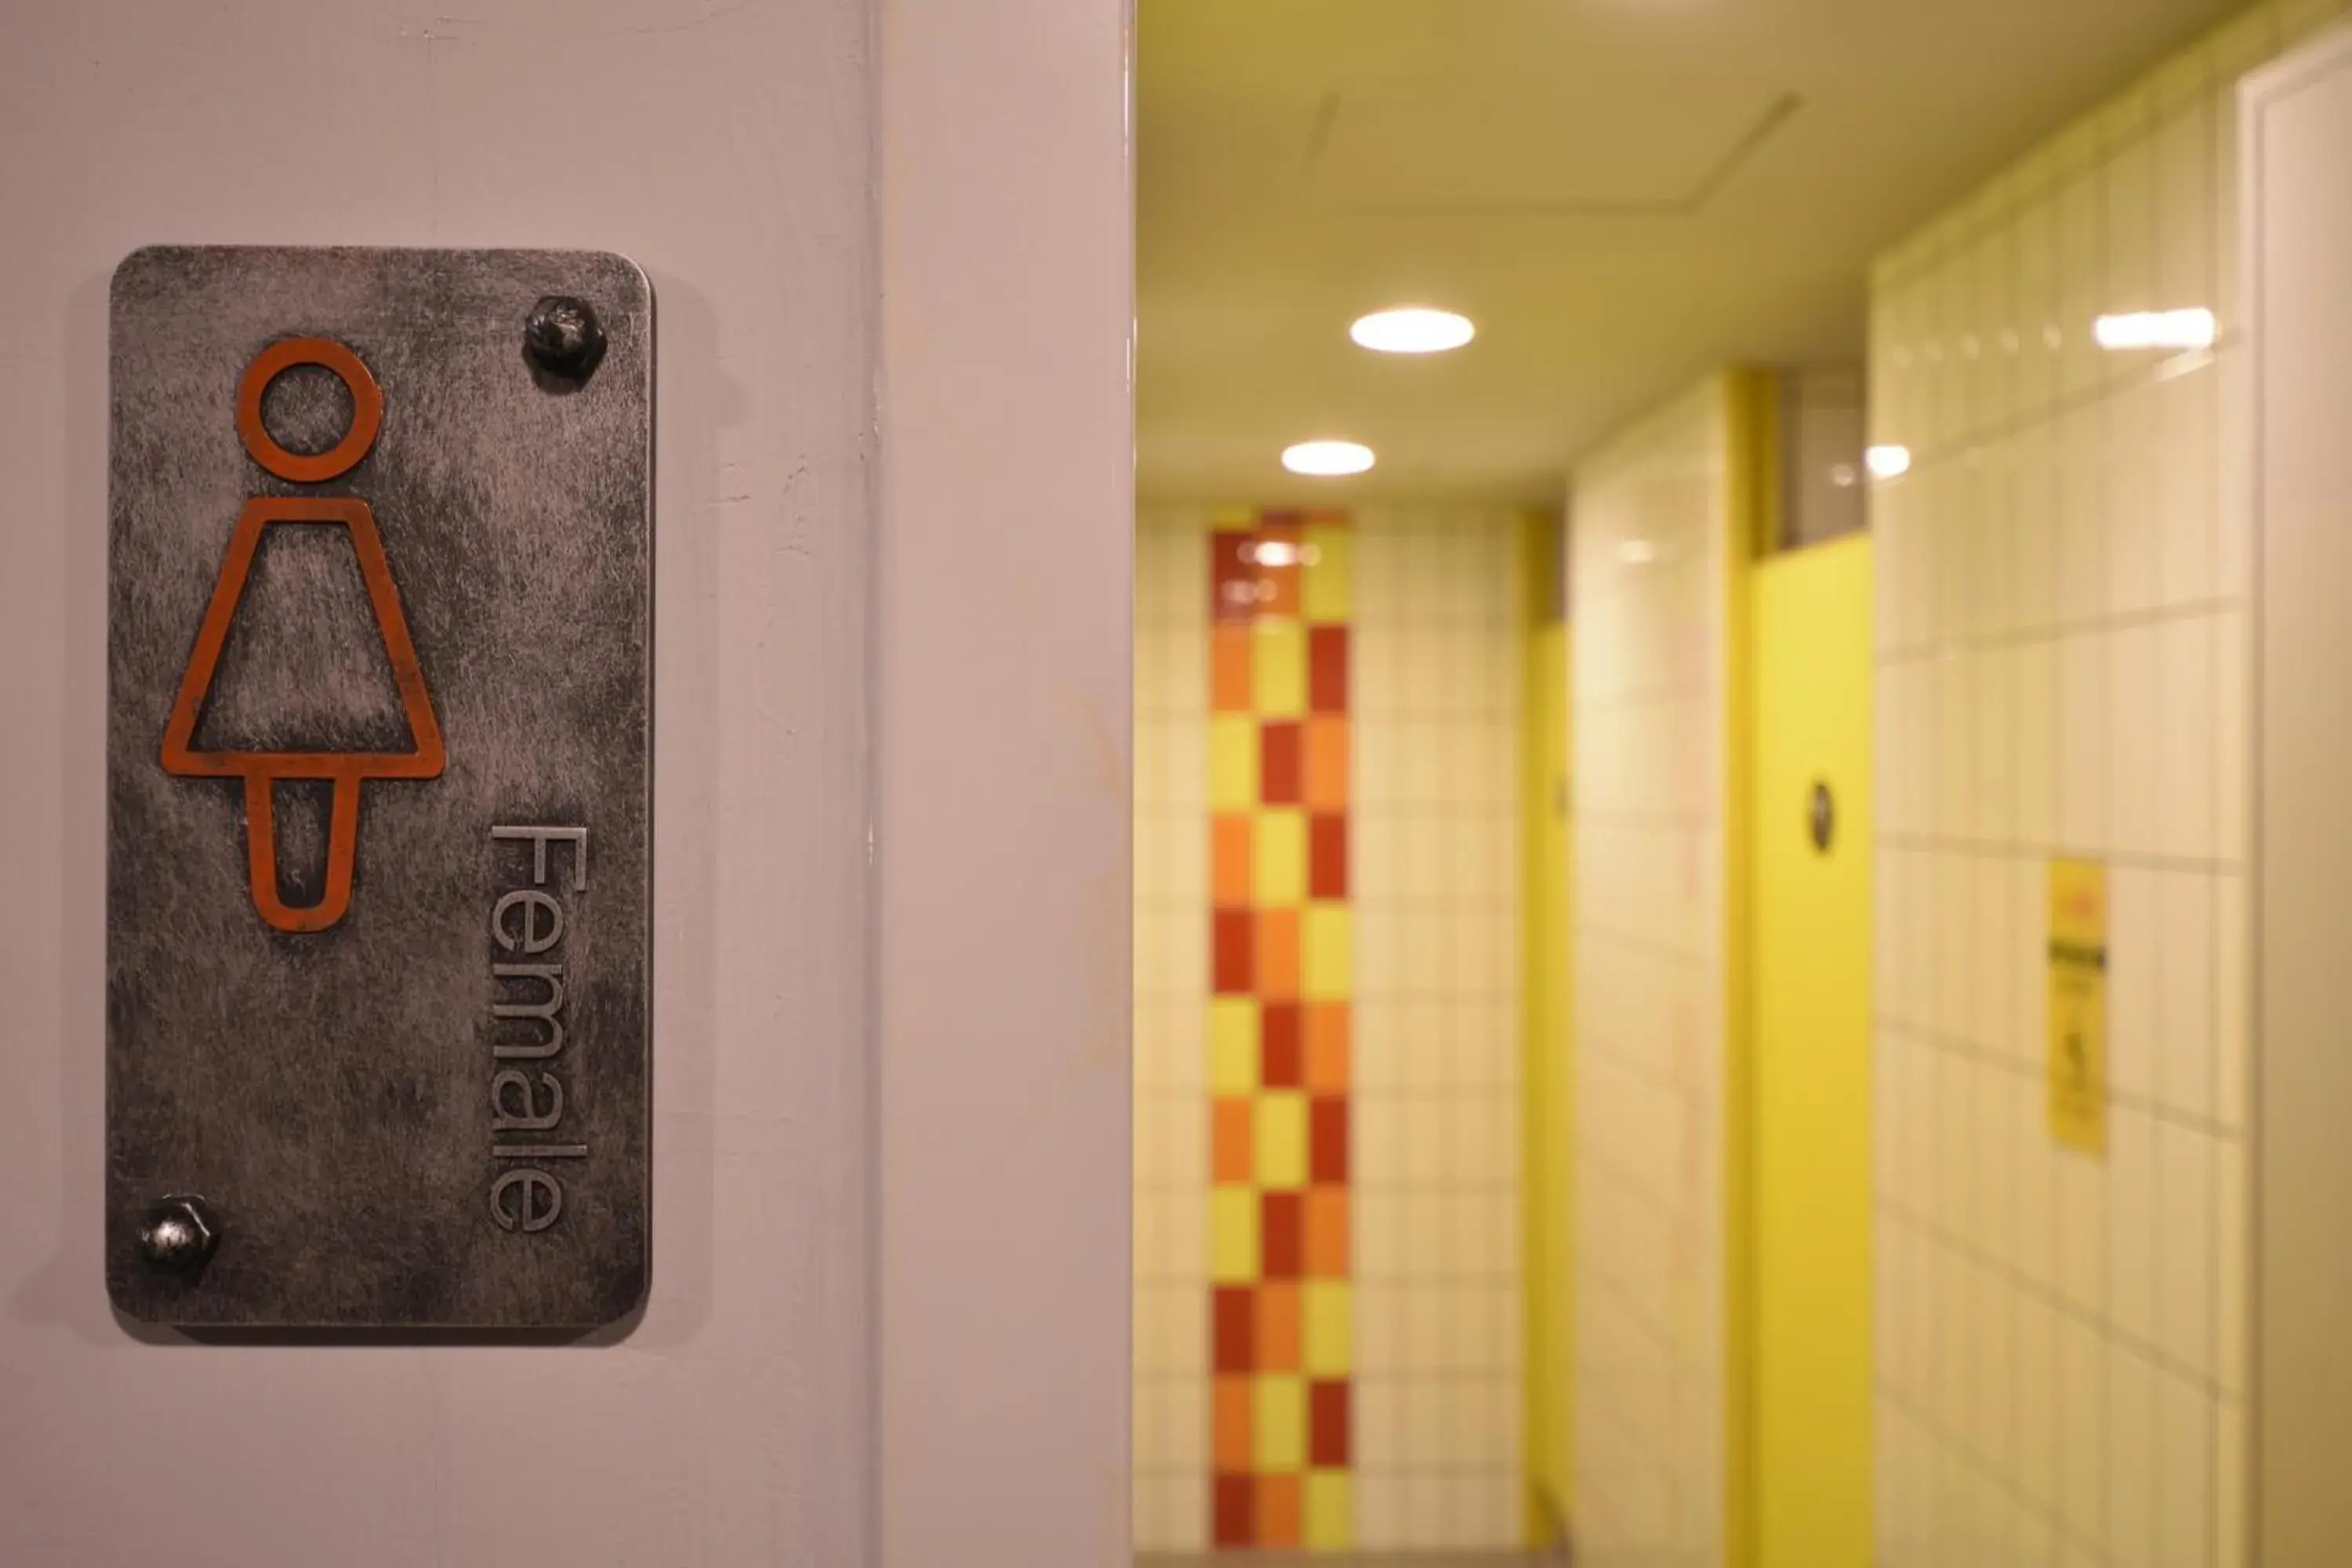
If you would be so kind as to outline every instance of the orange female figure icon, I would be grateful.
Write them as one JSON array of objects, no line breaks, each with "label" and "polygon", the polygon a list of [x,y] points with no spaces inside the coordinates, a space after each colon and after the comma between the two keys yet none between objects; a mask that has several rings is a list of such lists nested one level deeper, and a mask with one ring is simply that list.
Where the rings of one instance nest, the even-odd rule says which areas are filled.
[{"label": "orange female figure icon", "polygon": [[[249,885],[256,910],[275,930],[297,933],[326,931],[343,918],[352,898],[363,779],[436,779],[445,768],[444,742],[373,511],[366,500],[348,496],[253,496],[238,517],[161,744],[162,766],[174,776],[244,779]],[[284,523],[341,523],[348,531],[414,745],[407,752],[196,751],[193,738],[266,527]],[[235,419],[247,451],[264,469],[287,481],[314,485],[341,477],[365,457],[381,431],[383,395],[367,366],[349,347],[324,337],[297,337],[268,344],[247,367],[238,388]],[[262,420],[263,395],[280,373],[304,364],[325,368],[341,380],[352,402],[352,424],[340,441],[322,453],[297,454],[273,440]],[[319,781],[332,784],[323,891],[310,907],[289,906],[279,895],[273,790],[279,781]]]}]

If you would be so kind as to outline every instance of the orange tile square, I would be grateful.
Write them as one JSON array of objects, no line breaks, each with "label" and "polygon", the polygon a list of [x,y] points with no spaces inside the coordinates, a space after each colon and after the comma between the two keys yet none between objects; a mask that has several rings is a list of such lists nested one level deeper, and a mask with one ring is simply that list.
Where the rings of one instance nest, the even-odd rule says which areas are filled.
[{"label": "orange tile square", "polygon": [[1308,810],[1318,813],[1341,813],[1347,809],[1349,785],[1349,721],[1344,715],[1311,714],[1306,721],[1304,798]]},{"label": "orange tile square", "polygon": [[1213,1180],[1219,1184],[1248,1184],[1254,1177],[1254,1104],[1247,1097],[1222,1096],[1215,1099],[1213,1109]]},{"label": "orange tile square", "polygon": [[1235,907],[1248,904],[1252,900],[1254,882],[1253,858],[1255,833],[1253,818],[1245,813],[1219,813],[1213,817],[1213,900],[1216,905]]},{"label": "orange tile square", "polygon": [[1295,1280],[1269,1281],[1261,1284],[1256,1290],[1256,1337],[1255,1370],[1260,1373],[1297,1373],[1302,1369],[1302,1301],[1299,1286]]},{"label": "orange tile square", "polygon": [[1313,1094],[1345,1094],[1350,1085],[1350,1037],[1351,1016],[1349,1005],[1343,1002],[1314,1002],[1304,1005],[1305,1087]]},{"label": "orange tile square", "polygon": [[1253,710],[1254,700],[1252,654],[1253,636],[1248,622],[1218,623],[1212,629],[1211,666],[1212,673],[1212,704],[1213,711],[1247,713]]},{"label": "orange tile square", "polygon": [[1300,979],[1300,910],[1296,908],[1268,908],[1256,912],[1256,945],[1255,991],[1261,1000],[1289,1001],[1298,998]]},{"label": "orange tile square", "polygon": [[1213,1381],[1213,1461],[1214,1469],[1221,1474],[1247,1473],[1254,1464],[1254,1380],[1246,1374],[1217,1375]]},{"label": "orange tile square", "polygon": [[1259,1546],[1273,1549],[1292,1549],[1303,1544],[1303,1478],[1296,1473],[1261,1476],[1258,1479],[1256,1519]]},{"label": "orange tile square", "polygon": [[1310,1279],[1345,1279],[1349,1271],[1349,1218],[1347,1189],[1336,1187],[1313,1187],[1306,1194],[1305,1276]]}]

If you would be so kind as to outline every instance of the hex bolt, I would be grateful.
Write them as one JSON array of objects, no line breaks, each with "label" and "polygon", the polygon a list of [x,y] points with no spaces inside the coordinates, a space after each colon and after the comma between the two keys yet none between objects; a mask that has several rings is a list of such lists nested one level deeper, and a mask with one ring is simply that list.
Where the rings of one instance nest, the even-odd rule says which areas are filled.
[{"label": "hex bolt", "polygon": [[199,1268],[212,1255],[219,1237],[219,1226],[203,1199],[195,1194],[170,1194],[149,1207],[137,1232],[142,1257],[152,1267],[163,1271],[184,1273]]},{"label": "hex bolt", "polygon": [[606,336],[593,310],[584,300],[570,296],[544,296],[536,302],[523,324],[524,354],[536,371],[561,383],[575,385],[585,381],[600,362],[606,347]]}]

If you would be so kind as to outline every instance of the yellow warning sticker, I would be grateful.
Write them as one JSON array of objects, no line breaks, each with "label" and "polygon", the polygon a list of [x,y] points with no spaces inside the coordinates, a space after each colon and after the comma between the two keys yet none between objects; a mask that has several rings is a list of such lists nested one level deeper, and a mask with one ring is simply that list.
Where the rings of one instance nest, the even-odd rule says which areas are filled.
[{"label": "yellow warning sticker", "polygon": [[2106,1065],[2107,889],[2105,866],[2095,862],[2055,860],[2050,866],[2048,941],[2048,1042],[2049,1111],[2052,1136],[2060,1145],[2103,1155],[2106,1141]]}]

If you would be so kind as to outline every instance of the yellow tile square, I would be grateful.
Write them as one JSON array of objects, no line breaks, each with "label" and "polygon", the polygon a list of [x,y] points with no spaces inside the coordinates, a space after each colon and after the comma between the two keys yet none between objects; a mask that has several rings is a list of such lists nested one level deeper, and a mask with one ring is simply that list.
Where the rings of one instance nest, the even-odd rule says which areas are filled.
[{"label": "yellow tile square", "polygon": [[1253,867],[1255,880],[1255,901],[1261,906],[1284,906],[1300,904],[1306,898],[1307,862],[1307,830],[1305,812],[1295,808],[1271,808],[1261,811],[1256,819]]},{"label": "yellow tile square", "polygon": [[1304,541],[1307,552],[1302,575],[1302,614],[1308,622],[1331,623],[1347,622],[1351,613],[1352,585],[1352,534],[1344,527],[1309,526]]},{"label": "yellow tile square", "polygon": [[1305,1462],[1307,1417],[1307,1386],[1304,1378],[1286,1374],[1261,1374],[1254,1385],[1255,1422],[1253,1458],[1259,1475],[1302,1469]]},{"label": "yellow tile square", "polygon": [[1210,1077],[1213,1095],[1247,1095],[1258,1089],[1260,1070],[1260,1008],[1255,999],[1248,996],[1220,996],[1212,998],[1210,1008]]},{"label": "yellow tile square", "polygon": [[1297,718],[1305,713],[1307,702],[1307,641],[1305,626],[1293,618],[1260,620],[1256,625],[1252,656],[1256,710],[1261,718]]},{"label": "yellow tile square", "polygon": [[1215,811],[1250,811],[1260,804],[1259,771],[1260,752],[1259,726],[1254,714],[1216,714],[1211,718],[1210,772],[1211,808]]},{"label": "yellow tile square", "polygon": [[1213,1284],[1244,1284],[1255,1282],[1259,1275],[1259,1197],[1254,1189],[1247,1186],[1221,1184],[1212,1188],[1210,1198],[1210,1274]]},{"label": "yellow tile square", "polygon": [[1303,1343],[1302,1363],[1304,1373],[1311,1378],[1328,1379],[1345,1377],[1351,1372],[1351,1288],[1346,1280],[1306,1280],[1302,1293]]},{"label": "yellow tile square", "polygon": [[1301,995],[1307,1001],[1338,1001],[1349,998],[1352,974],[1352,936],[1350,909],[1345,904],[1332,900],[1307,904],[1303,915],[1301,944]]},{"label": "yellow tile square", "polygon": [[1346,1550],[1354,1546],[1351,1476],[1345,1470],[1318,1469],[1307,1471],[1304,1481],[1302,1544],[1311,1551]]},{"label": "yellow tile square", "polygon": [[1257,1184],[1263,1190],[1301,1190],[1307,1184],[1308,1143],[1308,1108],[1306,1094],[1296,1090],[1273,1090],[1263,1093],[1256,1102],[1253,1150]]}]

